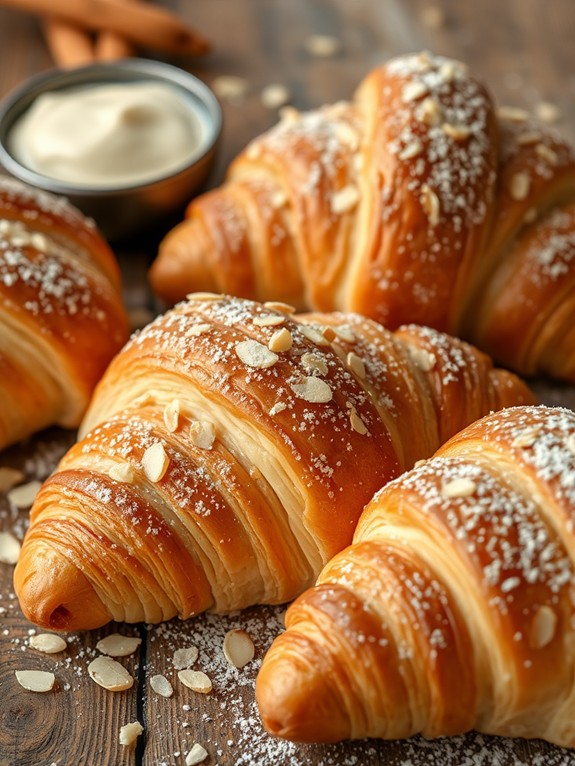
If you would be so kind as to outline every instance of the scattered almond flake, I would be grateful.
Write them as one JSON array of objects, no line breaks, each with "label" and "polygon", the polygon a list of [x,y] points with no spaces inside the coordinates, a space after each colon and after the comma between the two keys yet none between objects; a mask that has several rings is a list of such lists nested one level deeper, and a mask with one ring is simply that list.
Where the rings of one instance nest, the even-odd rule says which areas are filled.
[{"label": "scattered almond flake", "polygon": [[178,672],[178,678],[185,686],[196,692],[207,694],[212,690],[212,683],[208,676],[203,672],[186,669]]},{"label": "scattered almond flake", "polygon": [[311,403],[326,403],[331,401],[333,395],[330,386],[320,378],[312,376],[308,376],[301,382],[290,382],[290,387],[297,397]]},{"label": "scattered almond flake", "polygon": [[249,367],[262,369],[271,367],[278,361],[279,357],[275,353],[271,352],[267,346],[253,339],[238,342],[235,346],[235,350],[236,354],[241,361]]},{"label": "scattered almond flake", "polygon": [[321,346],[329,346],[330,342],[325,336],[321,330],[315,327],[308,325],[300,325],[299,329],[302,335],[315,344]]},{"label": "scattered almond flake", "polygon": [[46,654],[55,654],[65,651],[67,647],[67,642],[60,636],[48,633],[41,633],[30,637],[29,642],[30,647]]},{"label": "scattered almond flake", "polygon": [[204,747],[197,743],[194,743],[191,750],[187,754],[185,760],[185,766],[196,766],[197,764],[201,763],[207,758],[208,754]]},{"label": "scattered almond flake", "polygon": [[553,609],[547,605],[543,605],[537,610],[532,621],[529,639],[530,646],[534,649],[539,649],[549,644],[552,640],[555,634],[558,619],[557,615]]},{"label": "scattered almond flake", "polygon": [[301,117],[300,111],[294,107],[289,105],[281,108],[279,112],[280,121],[284,124],[294,123],[299,121]]},{"label": "scattered almond flake", "polygon": [[529,112],[523,109],[511,106],[504,105],[497,108],[497,114],[499,118],[505,121],[514,122],[516,123],[525,122],[529,119]]},{"label": "scattered almond flake", "polygon": [[539,427],[535,427],[531,428],[527,428],[515,437],[512,442],[512,447],[528,448],[533,446],[539,437],[542,429]]},{"label": "scattered almond flake", "polygon": [[134,482],[135,476],[134,472],[130,464],[126,463],[117,463],[110,467],[108,471],[108,476],[114,480],[120,482],[131,484]]},{"label": "scattered almond flake", "polygon": [[445,123],[442,125],[442,129],[445,134],[457,141],[462,141],[467,139],[470,135],[470,128],[461,124],[457,124]]},{"label": "scattered almond flake", "polygon": [[435,226],[439,223],[440,215],[440,202],[436,193],[430,188],[428,184],[424,183],[421,187],[420,201],[431,226]]},{"label": "scattered almond flake", "polygon": [[172,685],[168,679],[164,675],[158,674],[152,676],[150,679],[150,685],[153,691],[160,696],[167,698],[170,698],[174,692]]},{"label": "scattered almond flake", "polygon": [[399,152],[398,157],[401,161],[408,160],[420,155],[423,151],[423,144],[418,138],[414,138]]},{"label": "scattered almond flake", "polygon": [[255,648],[252,640],[250,636],[245,630],[239,629],[232,629],[225,634],[223,645],[223,651],[226,658],[230,664],[239,669],[243,668],[247,664],[253,659],[255,652]]},{"label": "scattered almond flake", "polygon": [[116,633],[113,633],[98,641],[96,645],[96,649],[106,655],[113,657],[123,657],[131,655],[135,652],[141,643],[140,637],[127,636]]},{"label": "scattered almond flake", "polygon": [[461,62],[452,60],[448,60],[440,65],[440,76],[443,82],[447,83],[451,82],[455,79],[465,76],[468,68]]},{"label": "scattered almond flake", "polygon": [[566,446],[569,451],[575,454],[575,434],[571,434],[567,439],[566,442]]},{"label": "scattered almond flake", "polygon": [[352,407],[349,414],[350,422],[352,429],[361,435],[365,435],[369,432],[364,422],[354,407]]},{"label": "scattered almond flake", "polygon": [[211,302],[218,301],[226,297],[222,294],[210,292],[193,292],[186,295],[187,300],[191,301],[202,302]]},{"label": "scattered almond flake", "polygon": [[417,468],[422,466],[426,464],[427,463],[427,459],[418,459],[414,464],[414,468]]},{"label": "scattered almond flake", "polygon": [[121,746],[130,747],[136,743],[137,739],[144,731],[143,727],[138,720],[124,725],[120,728],[119,742]]},{"label": "scattered almond flake", "polygon": [[538,119],[548,124],[553,123],[559,120],[561,116],[560,109],[555,104],[545,101],[536,103],[534,111]]},{"label": "scattered almond flake", "polygon": [[142,465],[145,475],[151,482],[156,483],[160,481],[165,475],[170,463],[170,459],[166,453],[164,446],[160,441],[155,442],[146,449],[142,457]]},{"label": "scattered almond flake", "polygon": [[363,359],[353,352],[349,352],[347,356],[347,365],[349,366],[356,376],[363,380],[366,376],[366,368]]},{"label": "scattered almond flake", "polygon": [[143,328],[151,322],[155,317],[154,313],[145,307],[136,307],[129,310],[128,315],[129,320],[132,331]]},{"label": "scattered almond flake", "polygon": [[541,143],[536,146],[535,150],[537,154],[551,165],[556,165],[558,162],[558,156],[556,152],[544,143]]},{"label": "scattered almond flake", "polygon": [[340,325],[335,327],[326,329],[332,329],[336,337],[345,342],[352,343],[357,340],[356,335],[350,327],[344,325]]},{"label": "scattered almond flake", "polygon": [[328,35],[315,34],[309,36],[305,42],[305,47],[310,54],[316,57],[331,57],[338,53],[340,49],[340,41],[335,37]]},{"label": "scattered almond flake", "polygon": [[270,84],[263,89],[260,96],[262,105],[269,109],[276,109],[288,103],[291,98],[291,93],[286,86],[279,84]]},{"label": "scattered almond flake", "polygon": [[442,495],[447,498],[452,498],[465,497],[473,495],[477,488],[476,484],[473,480],[466,477],[460,477],[454,479],[443,486],[441,490]]},{"label": "scattered almond flake", "polygon": [[526,146],[536,143],[541,140],[542,136],[540,132],[536,131],[525,131],[527,132],[520,133],[517,137],[517,142],[519,145]]},{"label": "scattered almond flake", "polygon": [[283,411],[287,408],[287,405],[283,402],[278,402],[272,406],[269,411],[269,415],[273,416]]},{"label": "scattered almond flake", "polygon": [[179,426],[180,408],[180,401],[176,398],[164,406],[163,417],[164,423],[168,432],[173,433],[177,431]]},{"label": "scattered almond flake", "polygon": [[31,507],[42,485],[40,481],[34,480],[14,488],[7,493],[7,496],[10,502],[19,509],[26,509]]},{"label": "scattered almond flake", "polygon": [[426,98],[421,103],[417,111],[417,118],[430,127],[436,127],[442,122],[443,116],[442,110],[440,104],[433,98]]},{"label": "scattered almond flake", "polygon": [[121,664],[107,656],[100,656],[90,662],[88,666],[88,672],[91,679],[97,684],[110,691],[116,692],[125,690],[131,688],[134,683],[134,679],[127,670]]},{"label": "scattered almond flake", "polygon": [[436,5],[428,5],[421,9],[420,18],[423,25],[429,29],[438,30],[442,28],[445,24],[445,14],[442,8]]},{"label": "scattered almond flake", "polygon": [[195,446],[199,448],[208,450],[212,449],[216,436],[215,426],[211,422],[205,421],[193,421],[190,425],[190,439]]},{"label": "scattered almond flake", "polygon": [[21,550],[21,544],[10,532],[0,532],[0,562],[12,565],[15,565],[18,561]]},{"label": "scattered almond flake", "polygon": [[271,315],[262,315],[254,317],[253,322],[256,326],[265,327],[272,326],[276,326],[283,323],[285,320],[285,316]]},{"label": "scattered almond flake", "polygon": [[531,180],[528,172],[522,171],[516,173],[511,177],[509,191],[512,198],[517,201],[522,201],[528,196],[531,184]]},{"label": "scattered almond flake", "polygon": [[303,354],[300,361],[306,372],[310,373],[317,372],[322,375],[326,375],[328,371],[328,367],[324,358],[316,353],[308,352]]},{"label": "scattered almond flake", "polygon": [[178,670],[183,670],[191,667],[197,660],[199,652],[197,646],[191,646],[189,647],[177,649],[174,653],[173,658],[173,665]]},{"label": "scattered almond flake", "polygon": [[273,352],[277,352],[279,353],[287,351],[293,347],[293,338],[289,330],[283,328],[273,333],[268,343],[268,348]]},{"label": "scattered almond flake", "polygon": [[332,213],[339,214],[347,212],[355,208],[359,200],[359,190],[354,186],[348,185],[337,191],[332,194],[330,202]]},{"label": "scattered almond flake", "polygon": [[25,476],[23,472],[17,469],[9,467],[0,467],[0,492],[7,492],[17,485],[24,481]]},{"label": "scattered almond flake", "polygon": [[273,301],[268,301],[263,304],[264,308],[275,311],[285,314],[290,315],[296,312],[295,307],[289,304],[283,302]]},{"label": "scattered almond flake", "polygon": [[43,693],[53,690],[55,682],[55,676],[53,673],[39,670],[24,670],[20,671],[14,671],[19,684],[28,691]]},{"label": "scattered almond flake", "polygon": [[212,89],[218,97],[234,104],[241,104],[245,99],[249,90],[249,84],[246,79],[238,76],[228,75],[223,75],[213,78],[211,85]]},{"label": "scattered almond flake", "polygon": [[408,83],[404,86],[402,93],[402,99],[404,103],[409,103],[417,100],[428,94],[429,90],[425,83],[416,80]]},{"label": "scattered almond flake", "polygon": [[207,323],[199,323],[194,325],[193,325],[186,330],[185,335],[187,337],[194,337],[199,336],[207,332],[211,327],[211,325]]},{"label": "scattered almond flake", "polygon": [[435,367],[437,360],[436,356],[427,350],[415,347],[409,347],[409,354],[414,363],[424,372],[429,372]]}]

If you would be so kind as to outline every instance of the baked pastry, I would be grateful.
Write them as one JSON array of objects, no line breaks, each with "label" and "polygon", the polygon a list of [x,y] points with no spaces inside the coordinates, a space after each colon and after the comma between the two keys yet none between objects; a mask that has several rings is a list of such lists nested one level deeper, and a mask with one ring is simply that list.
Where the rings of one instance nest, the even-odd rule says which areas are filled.
[{"label": "baked pastry", "polygon": [[23,611],[37,625],[68,630],[91,628],[112,620],[158,622],[178,615],[184,619],[206,609],[228,611],[259,603],[281,603],[293,598],[314,581],[324,563],[350,542],[361,510],[378,488],[433,450],[464,425],[493,409],[534,399],[524,384],[509,372],[493,369],[489,358],[466,344],[429,329],[408,326],[393,334],[359,315],[315,314],[293,317],[287,307],[199,293],[149,325],[115,358],[98,387],[81,430],[82,440],[70,450],[37,497],[14,580]]},{"label": "baked pastry", "polygon": [[78,427],[96,383],[110,360],[128,338],[128,321],[122,305],[119,268],[111,251],[92,223],[65,200],[29,187],[11,178],[0,176],[0,400],[0,449],[49,425],[56,424],[69,428]]},{"label": "baked pastry", "polygon": [[192,289],[221,291],[261,300],[286,300],[301,308],[352,311],[368,315],[392,329],[410,321],[466,338],[502,364],[526,375],[544,374],[575,381],[575,156],[569,145],[518,109],[495,109],[488,91],[460,62],[426,53],[399,57],[369,72],[350,102],[340,102],[302,115],[289,108],[275,128],[251,142],[231,165],[224,185],[192,201],[185,219],[164,240],[150,274],[152,286],[166,301],[175,302]]},{"label": "baked pastry", "polygon": [[315,585],[288,608],[285,633],[272,644],[258,677],[256,691],[263,720],[270,732],[293,740],[322,742],[364,737],[403,738],[421,731],[425,737],[439,737],[475,729],[489,734],[541,738],[562,746],[575,747],[575,695],[573,684],[575,657],[574,549],[575,491],[575,413],[562,408],[518,407],[487,416],[454,437],[429,460],[385,487],[363,511],[352,545],[327,564]]}]

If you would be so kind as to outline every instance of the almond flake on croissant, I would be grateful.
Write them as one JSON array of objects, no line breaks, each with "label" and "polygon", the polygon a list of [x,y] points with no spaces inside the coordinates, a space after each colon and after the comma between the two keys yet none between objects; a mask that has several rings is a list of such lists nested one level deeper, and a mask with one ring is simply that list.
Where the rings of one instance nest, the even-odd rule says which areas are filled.
[{"label": "almond flake on croissant", "polygon": [[215,290],[262,300],[282,300],[324,311],[353,311],[372,317],[391,329],[411,321],[468,339],[505,366],[527,375],[543,374],[575,381],[575,154],[565,142],[518,110],[496,110],[488,92],[461,62],[421,53],[397,58],[371,71],[360,84],[351,102],[341,102],[304,114],[290,109],[276,127],[252,141],[231,165],[224,185],[191,201],[185,220],[166,236],[149,276],[156,293],[173,303],[191,290]]},{"label": "almond flake on croissant", "polygon": [[15,584],[24,613],[38,625],[69,630],[94,627],[111,620],[158,622],[178,615],[184,619],[205,609],[229,611],[257,603],[281,603],[293,598],[314,581],[324,563],[350,542],[361,511],[377,489],[435,449],[464,425],[495,408],[534,401],[526,386],[509,372],[493,369],[489,358],[465,343],[429,329],[409,325],[393,334],[371,320],[352,314],[290,315],[289,307],[198,293],[148,326],[115,358],[98,387],[82,428],[83,439],[65,455],[56,473],[44,484],[31,511],[31,523],[15,573]]},{"label": "almond flake on croissant", "polygon": [[487,416],[456,435],[429,460],[386,486],[363,511],[352,545],[327,564],[315,585],[288,608],[285,633],[275,640],[264,661],[255,688],[265,726],[274,734],[299,741],[331,741],[360,737],[405,738],[419,731],[429,738],[476,730],[490,734],[540,738],[562,746],[575,747],[575,412],[560,408],[515,407]]},{"label": "almond flake on croissant", "polygon": [[7,177],[1,177],[0,185],[0,449],[52,424],[70,428],[79,426],[94,388],[110,360],[127,339],[129,329],[122,303],[119,268],[110,249],[90,221],[63,199],[34,189]]}]

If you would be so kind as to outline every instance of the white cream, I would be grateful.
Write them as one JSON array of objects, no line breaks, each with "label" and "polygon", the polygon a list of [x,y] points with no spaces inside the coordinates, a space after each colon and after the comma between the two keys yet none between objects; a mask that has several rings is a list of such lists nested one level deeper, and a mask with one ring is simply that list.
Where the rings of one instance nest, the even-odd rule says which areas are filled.
[{"label": "white cream", "polygon": [[174,87],[155,81],[139,81],[134,83],[109,84],[64,90],[41,95],[15,124],[10,135],[10,148],[16,159],[29,168],[57,180],[94,188],[130,186],[170,174],[190,160],[203,140],[202,124],[194,112],[192,104],[180,96]]}]

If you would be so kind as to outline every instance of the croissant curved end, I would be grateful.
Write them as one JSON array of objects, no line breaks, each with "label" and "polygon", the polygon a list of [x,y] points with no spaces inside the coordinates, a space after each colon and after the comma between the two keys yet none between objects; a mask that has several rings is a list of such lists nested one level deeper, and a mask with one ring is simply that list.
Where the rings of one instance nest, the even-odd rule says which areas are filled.
[{"label": "croissant curved end", "polygon": [[22,610],[29,620],[40,627],[52,630],[71,631],[82,629],[93,629],[109,622],[112,617],[104,606],[88,580],[79,569],[53,550],[37,546],[29,546],[23,548],[23,553],[16,567],[14,575],[14,584]]},{"label": "croissant curved end", "polygon": [[[256,684],[256,697],[263,725],[270,734],[296,742],[308,743],[321,742],[326,743],[339,741],[350,736],[350,722],[345,710],[339,702],[339,695],[327,676],[318,666],[319,657],[303,659],[299,653],[301,648],[291,646],[292,641],[307,643],[305,637],[290,634],[284,644],[284,634],[274,642],[257,677]],[[308,643],[307,654],[312,647]]]}]

